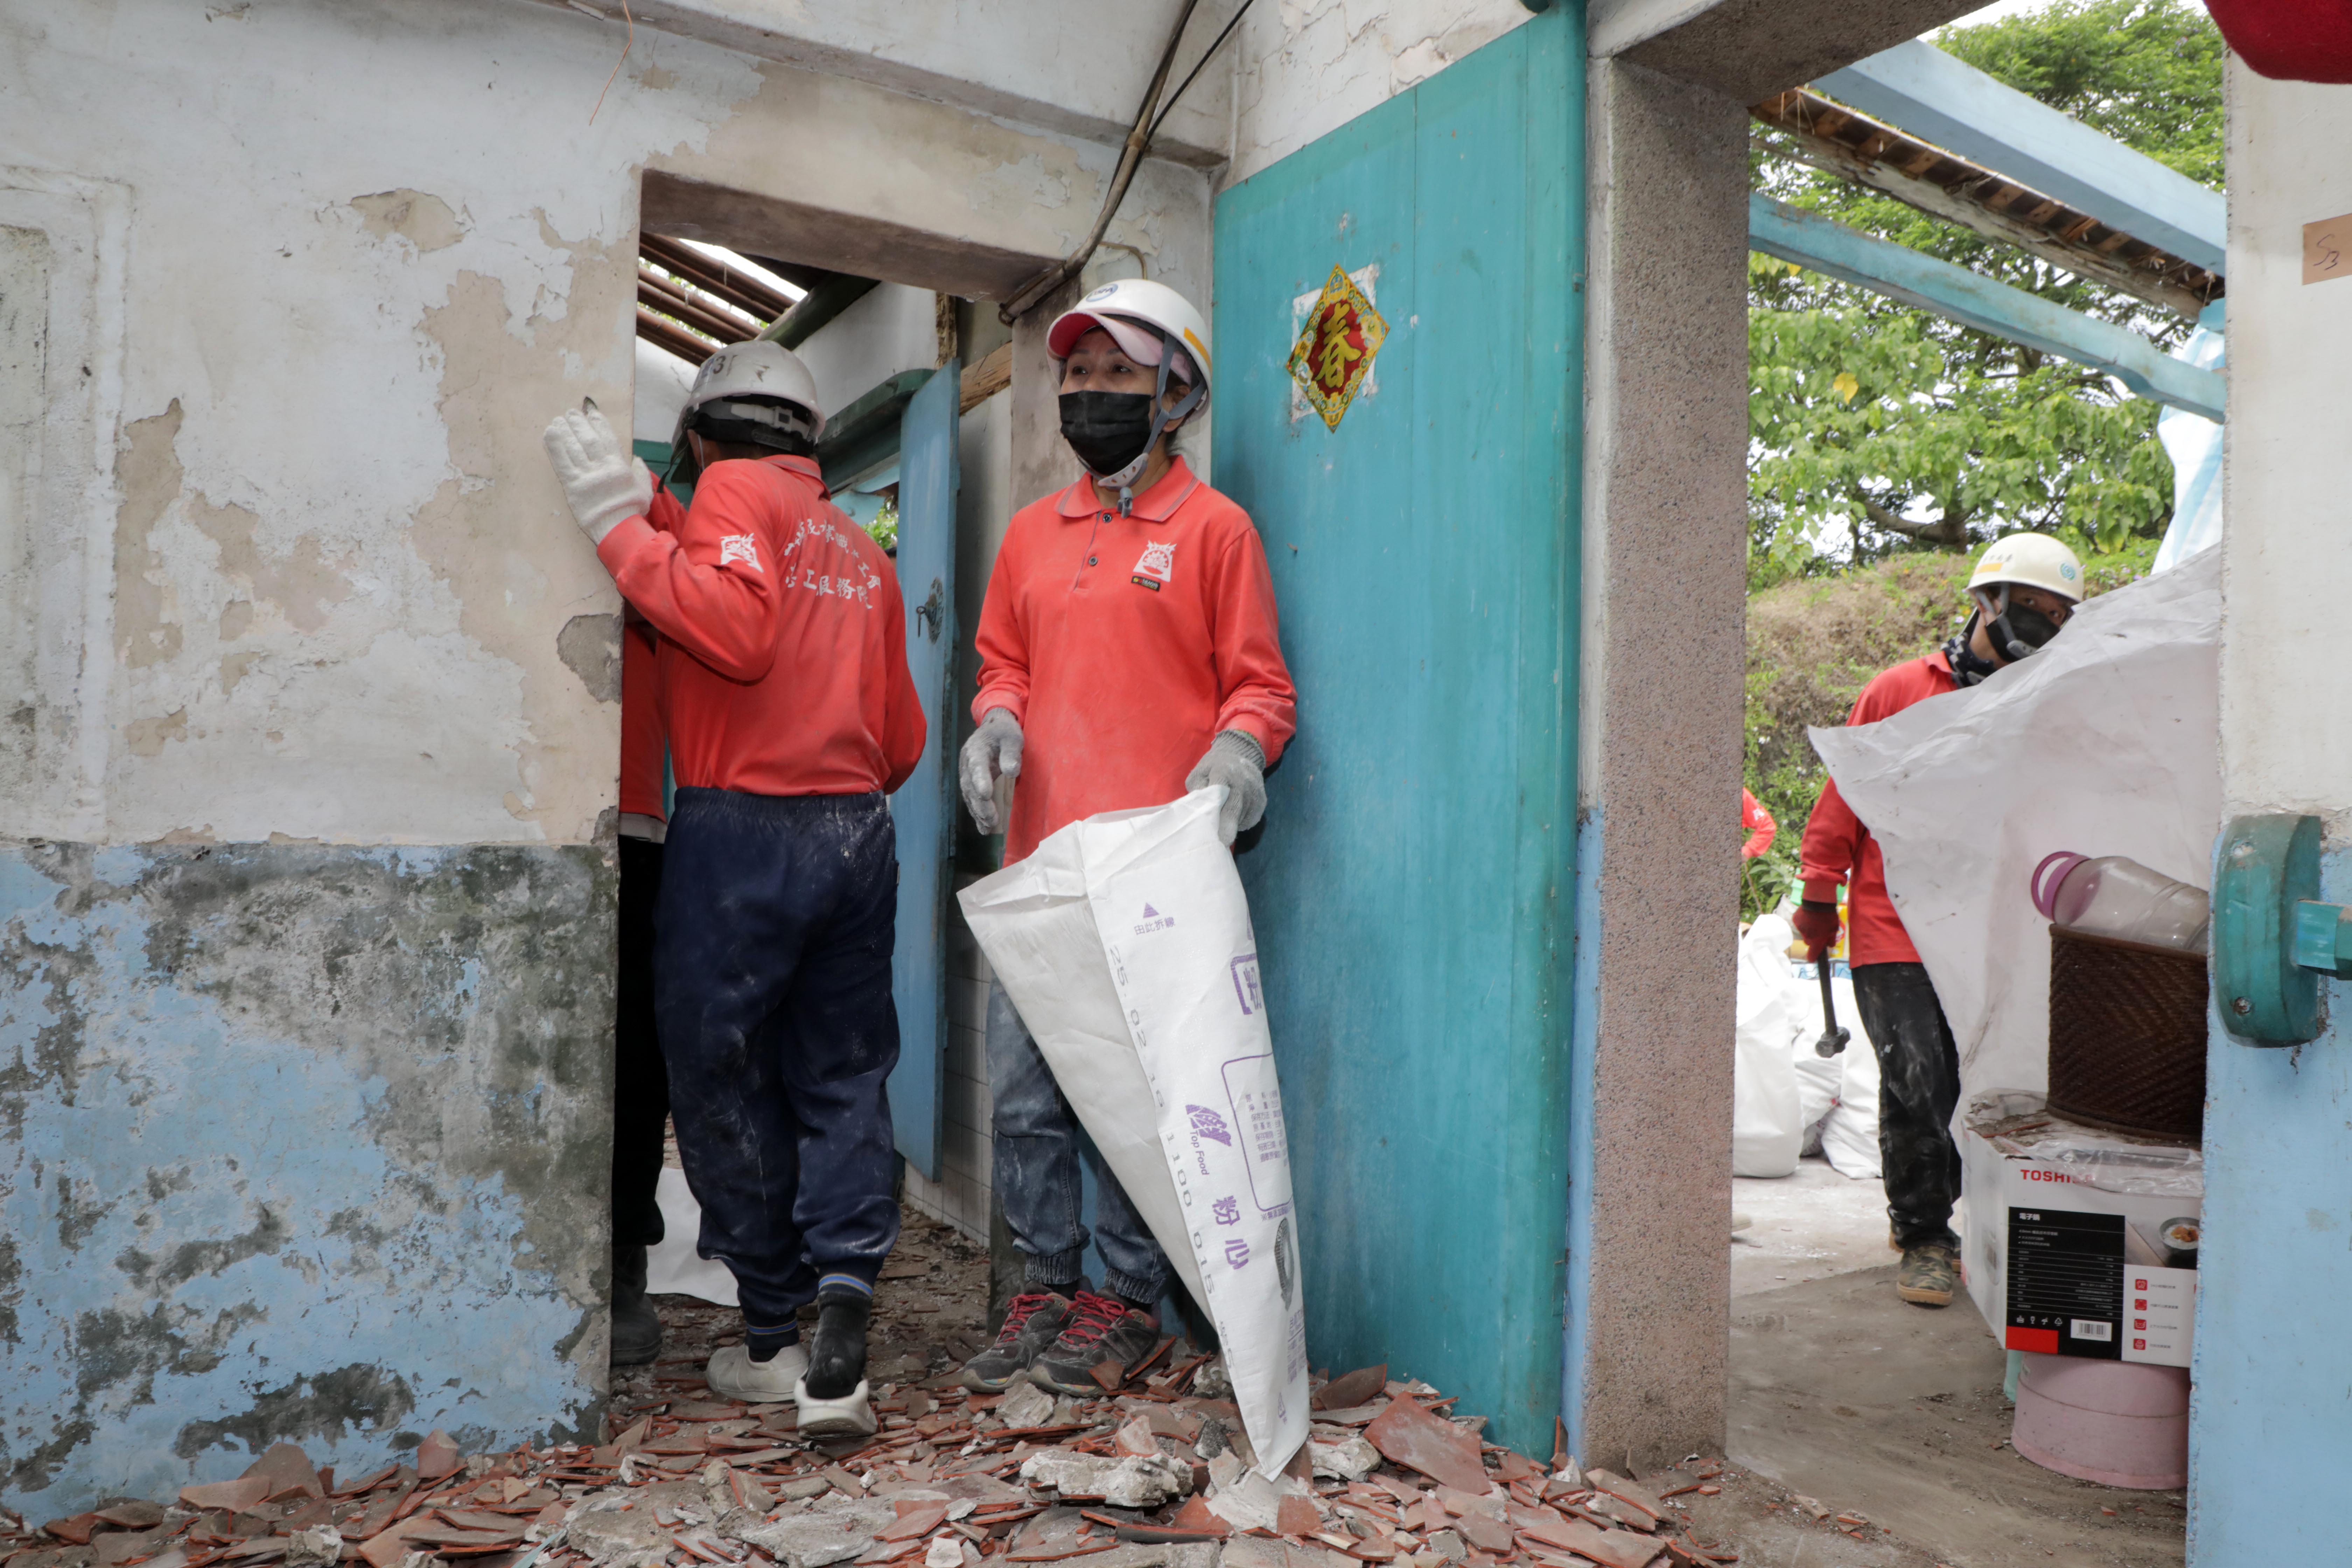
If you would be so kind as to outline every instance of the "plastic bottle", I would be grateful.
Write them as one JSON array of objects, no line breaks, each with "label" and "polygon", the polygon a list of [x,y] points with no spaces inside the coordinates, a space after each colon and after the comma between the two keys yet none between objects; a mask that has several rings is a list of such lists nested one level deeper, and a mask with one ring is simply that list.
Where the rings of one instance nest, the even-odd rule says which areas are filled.
[{"label": "plastic bottle", "polygon": [[2201,953],[2207,951],[2210,902],[2208,891],[2158,873],[2125,857],[2111,856],[2094,858],[2063,850],[2046,857],[2032,874],[2031,893],[2035,908],[2056,924],[2082,933]]}]

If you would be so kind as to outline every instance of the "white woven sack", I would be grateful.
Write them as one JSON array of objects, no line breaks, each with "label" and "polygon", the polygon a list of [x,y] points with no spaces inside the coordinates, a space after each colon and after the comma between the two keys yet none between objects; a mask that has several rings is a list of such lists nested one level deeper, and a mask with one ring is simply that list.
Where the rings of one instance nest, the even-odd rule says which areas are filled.
[{"label": "white woven sack", "polygon": [[1225,791],[1218,785],[1160,807],[1100,815],[1059,829],[1024,860],[965,889],[959,897],[970,925],[1073,1109],[1190,1289],[1214,1321],[1243,1419],[1265,1477],[1276,1477],[1307,1436],[1308,1389],[1297,1233],[1281,1103],[1246,901],[1232,856],[1215,832]]}]

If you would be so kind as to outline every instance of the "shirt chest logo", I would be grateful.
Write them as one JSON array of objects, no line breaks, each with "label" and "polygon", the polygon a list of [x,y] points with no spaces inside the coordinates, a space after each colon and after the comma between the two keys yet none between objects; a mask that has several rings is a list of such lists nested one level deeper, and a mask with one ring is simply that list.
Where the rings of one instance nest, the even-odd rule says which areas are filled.
[{"label": "shirt chest logo", "polygon": [[723,536],[719,539],[719,557],[718,564],[721,567],[739,561],[743,563],[755,572],[762,571],[758,556],[756,536],[749,533]]},{"label": "shirt chest logo", "polygon": [[1130,577],[1131,584],[1158,592],[1162,586],[1172,583],[1175,542],[1148,542],[1147,547],[1136,563]]}]

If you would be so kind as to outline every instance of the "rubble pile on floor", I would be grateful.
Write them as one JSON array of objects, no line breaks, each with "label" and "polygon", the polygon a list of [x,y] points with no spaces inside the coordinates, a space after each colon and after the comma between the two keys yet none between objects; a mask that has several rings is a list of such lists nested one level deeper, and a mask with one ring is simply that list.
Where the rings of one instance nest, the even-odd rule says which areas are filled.
[{"label": "rubble pile on floor", "polygon": [[614,1418],[633,1422],[603,1445],[468,1456],[436,1431],[405,1462],[341,1484],[289,1443],[273,1447],[239,1479],[186,1487],[170,1505],[131,1500],[37,1526],[0,1514],[0,1554],[12,1568],[315,1568],[354,1560],[380,1568],[578,1568],[895,1566],[900,1568],[999,1568],[1092,1558],[1085,1568],[1353,1568],[1348,1561],[1407,1568],[1688,1568],[1737,1562],[1737,1553],[1696,1540],[1675,1497],[1714,1491],[1715,1464],[1647,1478],[1654,1490],[1557,1454],[1549,1466],[1480,1440],[1480,1420],[1455,1420],[1435,1389],[1369,1367],[1318,1384],[1310,1441],[1275,1481],[1260,1474],[1217,1358],[1170,1362],[1173,1340],[1093,1399],[1070,1400],[1024,1384],[1001,1395],[968,1396],[949,1377],[876,1391],[882,1428],[873,1438],[800,1441],[792,1407],[714,1402],[687,1363],[656,1371],[656,1395]]}]

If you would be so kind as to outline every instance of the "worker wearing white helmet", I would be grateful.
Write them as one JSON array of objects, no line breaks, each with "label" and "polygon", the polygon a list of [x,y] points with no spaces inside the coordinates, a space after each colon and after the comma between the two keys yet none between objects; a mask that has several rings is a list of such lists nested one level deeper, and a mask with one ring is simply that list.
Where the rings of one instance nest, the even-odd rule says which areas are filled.
[{"label": "worker wearing white helmet", "polygon": [[[1264,549],[1248,515],[1194,475],[1169,441],[1206,406],[1212,374],[1205,323],[1181,295],[1157,282],[1131,279],[1097,288],[1050,326],[1046,346],[1059,367],[1060,431],[1084,471],[1070,486],[1018,511],[997,554],[978,628],[977,729],[961,756],[963,798],[982,832],[1005,831],[1004,863],[1015,863],[1062,826],[1101,812],[1160,805],[1201,787],[1226,790],[1219,830],[1229,844],[1261,819],[1265,774],[1296,728],[1294,689],[1279,647],[1274,597]],[[996,1188],[1024,1262],[1025,1287],[1010,1305],[998,1340],[966,1364],[965,1385],[992,1393],[1024,1376],[1063,1393],[1093,1395],[1097,1365],[1139,1362],[1158,1342],[1157,1305],[1170,1281],[1169,1261],[1108,1169],[1094,1158],[1027,1029],[1001,986],[992,986],[988,1022]],[[1099,1295],[1079,1273],[1089,1234],[1079,1215],[1081,1148],[1096,1168],[1093,1237],[1106,1266]],[[998,822],[997,781],[1018,777],[1008,822]]]},{"label": "worker wearing white helmet", "polygon": [[[1825,963],[1840,935],[1837,889],[1848,885],[1845,928],[1855,1000],[1881,1071],[1881,1152],[1892,1242],[1904,1253],[1895,1284],[1900,1300],[1932,1308],[1949,1304],[1956,1280],[1958,1239],[1949,1222],[1959,1192],[1960,1158],[1948,1129],[1959,1094],[1958,1059],[1951,1030],[1929,977],[1887,893],[1880,846],[1843,800],[1833,779],[1826,781],[1803,833],[1801,862],[1802,900],[1792,923],[1812,961]],[[1884,670],[1862,689],[1848,724],[1875,722],[1930,697],[1974,685],[2038,651],[2060,632],[2084,594],[2081,563],[2069,548],[2047,535],[2021,531],[1986,547],[1968,581],[1973,612],[1963,628],[1935,652]]]},{"label": "worker wearing white helmet", "polygon": [[[678,425],[681,466],[698,480],[690,510],[656,487],[592,405],[557,417],[545,440],[572,509],[627,602],[660,632],[656,674],[676,783],[654,920],[654,1004],[682,1164],[701,1209],[700,1256],[724,1261],[739,1286],[746,1340],[714,1352],[704,1375],[717,1396],[755,1403],[795,1400],[803,1436],[876,1431],[864,1368],[872,1287],[898,1235],[892,1129],[885,1085],[900,1047],[890,980],[898,876],[887,795],[908,778],[923,752],[926,725],[907,659],[906,612],[891,561],[830,500],[814,452],[824,421],[807,369],[782,345],[757,341],[719,350],[701,367]],[[795,1314],[814,1300],[821,1310],[813,1346],[803,1349]]]}]

